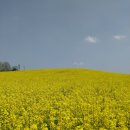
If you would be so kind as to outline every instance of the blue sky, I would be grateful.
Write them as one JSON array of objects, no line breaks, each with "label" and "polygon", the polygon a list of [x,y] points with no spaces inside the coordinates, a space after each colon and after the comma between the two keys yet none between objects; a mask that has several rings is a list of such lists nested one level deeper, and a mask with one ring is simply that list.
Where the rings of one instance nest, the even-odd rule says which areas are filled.
[{"label": "blue sky", "polygon": [[20,64],[22,69],[23,65],[27,69],[48,68],[64,68],[80,67],[99,70],[114,71],[112,72],[130,73],[130,0],[0,0],[0,61],[9,61],[11,65],[15,65]]}]

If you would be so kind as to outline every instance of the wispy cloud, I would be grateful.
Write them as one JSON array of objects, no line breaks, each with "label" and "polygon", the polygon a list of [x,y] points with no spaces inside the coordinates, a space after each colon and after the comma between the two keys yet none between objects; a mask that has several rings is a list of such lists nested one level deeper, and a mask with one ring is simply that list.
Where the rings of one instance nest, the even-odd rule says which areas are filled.
[{"label": "wispy cloud", "polygon": [[115,39],[118,40],[126,39],[128,37],[125,35],[116,35],[112,37]]},{"label": "wispy cloud", "polygon": [[97,38],[92,36],[87,36],[85,39],[86,42],[91,43],[96,43],[97,42]]},{"label": "wispy cloud", "polygon": [[84,64],[84,62],[75,62],[72,64],[78,67],[85,65]]}]

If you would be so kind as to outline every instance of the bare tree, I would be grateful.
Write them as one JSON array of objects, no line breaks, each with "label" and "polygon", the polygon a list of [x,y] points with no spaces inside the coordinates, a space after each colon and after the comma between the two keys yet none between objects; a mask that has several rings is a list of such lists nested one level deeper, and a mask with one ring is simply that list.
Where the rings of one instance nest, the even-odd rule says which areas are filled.
[{"label": "bare tree", "polygon": [[9,62],[0,62],[0,71],[10,71],[11,70],[11,66],[10,66]]}]

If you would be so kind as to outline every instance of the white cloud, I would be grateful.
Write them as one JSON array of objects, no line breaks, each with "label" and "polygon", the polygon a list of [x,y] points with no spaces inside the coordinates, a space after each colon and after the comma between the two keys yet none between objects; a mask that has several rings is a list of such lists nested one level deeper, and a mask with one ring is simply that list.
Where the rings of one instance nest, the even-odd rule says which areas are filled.
[{"label": "white cloud", "polygon": [[73,65],[78,66],[83,66],[84,64],[84,62],[74,62]]},{"label": "white cloud", "polygon": [[128,37],[124,35],[116,35],[112,37],[115,39],[118,40],[126,39]]},{"label": "white cloud", "polygon": [[92,36],[89,36],[85,38],[85,41],[91,43],[96,43],[97,42],[97,38]]}]

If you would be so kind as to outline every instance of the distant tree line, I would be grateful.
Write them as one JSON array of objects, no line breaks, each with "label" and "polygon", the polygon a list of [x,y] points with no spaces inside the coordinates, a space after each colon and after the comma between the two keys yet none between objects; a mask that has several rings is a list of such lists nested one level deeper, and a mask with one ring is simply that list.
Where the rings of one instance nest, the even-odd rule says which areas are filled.
[{"label": "distant tree line", "polygon": [[1,62],[0,60],[0,71],[13,71],[20,70],[20,65],[15,66],[11,66],[9,62]]}]

